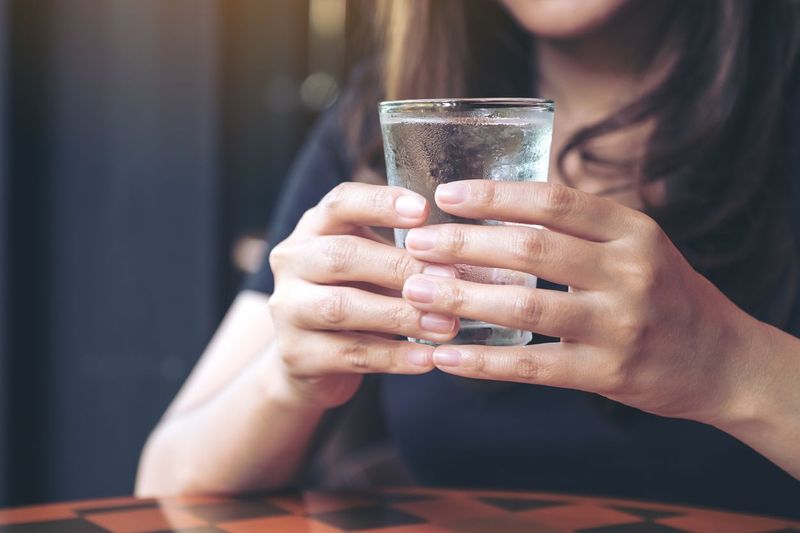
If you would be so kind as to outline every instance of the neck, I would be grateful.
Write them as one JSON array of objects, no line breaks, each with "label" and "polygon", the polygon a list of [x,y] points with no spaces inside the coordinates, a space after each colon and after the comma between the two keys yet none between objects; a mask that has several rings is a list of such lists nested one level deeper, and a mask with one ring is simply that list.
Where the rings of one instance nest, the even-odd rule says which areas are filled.
[{"label": "neck", "polygon": [[643,82],[652,69],[644,69],[643,65],[647,60],[648,46],[657,30],[659,19],[663,19],[664,13],[654,7],[661,2],[632,2],[630,8],[602,27],[580,37],[564,39],[552,39],[538,38],[534,45],[538,82],[538,92],[543,96],[557,101],[559,112],[569,114],[577,111],[586,119],[596,114],[598,119],[641,92],[644,86]]}]

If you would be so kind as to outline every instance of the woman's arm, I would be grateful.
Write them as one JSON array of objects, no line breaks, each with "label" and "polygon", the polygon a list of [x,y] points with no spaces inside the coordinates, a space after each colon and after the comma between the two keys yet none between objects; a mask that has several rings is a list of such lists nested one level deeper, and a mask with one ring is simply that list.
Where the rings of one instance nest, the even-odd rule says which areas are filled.
[{"label": "woman's arm", "polygon": [[743,351],[742,359],[749,362],[742,369],[742,381],[739,400],[720,419],[711,421],[715,426],[737,438],[775,463],[796,478],[800,480],[800,339],[749,317],[750,325],[743,325],[742,329],[753,333],[750,341],[739,343]]},{"label": "woman's arm", "polygon": [[136,494],[142,496],[194,492],[239,492],[251,489],[265,489],[279,487],[291,479],[302,459],[311,436],[320,418],[322,410],[299,400],[287,389],[280,358],[273,346],[274,333],[266,295],[254,292],[244,292],[237,298],[192,374],[148,440],[142,455],[136,485]]}]

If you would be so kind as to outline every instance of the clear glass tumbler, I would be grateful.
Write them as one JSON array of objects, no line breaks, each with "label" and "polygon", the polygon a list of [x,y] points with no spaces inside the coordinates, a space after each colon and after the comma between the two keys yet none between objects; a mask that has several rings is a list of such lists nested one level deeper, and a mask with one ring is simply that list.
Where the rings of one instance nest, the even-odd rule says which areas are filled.
[{"label": "clear glass tumbler", "polygon": [[[554,110],[554,103],[549,100],[526,98],[488,98],[484,99],[449,99],[388,101],[378,104],[389,185],[407,188],[422,195],[430,202],[432,208],[426,224],[458,223],[487,225],[504,223],[490,220],[469,220],[447,214],[436,207],[433,195],[438,184],[467,179],[485,179],[501,181],[547,181]],[[452,344],[516,345],[527,344],[533,336],[530,332],[512,329],[479,321],[462,319],[460,330]],[[459,278],[481,283],[535,286],[536,278],[530,274],[496,268],[456,265]],[[396,246],[404,247],[407,230],[395,229]]]}]

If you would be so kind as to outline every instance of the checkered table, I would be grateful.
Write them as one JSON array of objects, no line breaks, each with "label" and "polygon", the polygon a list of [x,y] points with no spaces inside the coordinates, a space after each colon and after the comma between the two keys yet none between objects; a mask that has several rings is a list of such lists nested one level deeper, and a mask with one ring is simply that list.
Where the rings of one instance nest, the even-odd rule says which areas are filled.
[{"label": "checkered table", "polygon": [[718,532],[742,533],[759,532],[800,533],[800,523],[783,519],[635,501],[536,493],[488,491],[458,491],[414,488],[389,490],[372,493],[343,493],[309,492],[230,499],[211,497],[198,497],[157,500],[128,498],[108,499],[0,510],[0,533],[29,533],[162,532],[207,533],[294,532],[327,533],[350,531],[381,533],[419,532],[595,532],[599,533]]}]

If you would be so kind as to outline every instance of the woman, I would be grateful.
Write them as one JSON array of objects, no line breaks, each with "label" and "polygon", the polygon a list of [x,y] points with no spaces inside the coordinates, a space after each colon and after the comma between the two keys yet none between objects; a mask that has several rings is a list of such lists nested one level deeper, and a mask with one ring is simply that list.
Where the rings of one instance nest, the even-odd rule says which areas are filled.
[{"label": "woman", "polygon": [[[382,2],[380,16],[385,42],[379,60],[356,75],[349,94],[318,124],[293,171],[272,227],[270,262],[237,299],[204,356],[150,438],[141,460],[137,493],[234,492],[283,487],[300,473],[324,414],[354,397],[365,374],[379,374],[380,413],[399,455],[418,483],[559,490],[671,500],[789,515],[800,510],[800,341],[797,254],[797,150],[791,73],[798,60],[798,10],[796,2],[591,0],[436,1]],[[419,228],[430,206],[412,192],[373,183],[381,173],[375,105],[382,98],[536,95],[557,100],[551,184],[466,181],[439,187],[435,202],[457,216],[537,224],[547,227],[453,225]],[[461,316],[484,320],[553,337],[525,347],[448,346]],[[447,264],[471,263],[526,271],[551,281],[533,289],[475,285],[455,278]],[[375,228],[410,228],[406,250],[396,249]],[[438,348],[397,340],[397,335],[427,338],[444,344]],[[509,382],[507,386],[480,386],[464,377]]]}]

